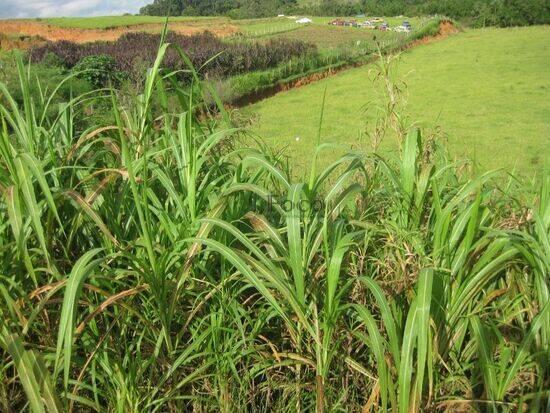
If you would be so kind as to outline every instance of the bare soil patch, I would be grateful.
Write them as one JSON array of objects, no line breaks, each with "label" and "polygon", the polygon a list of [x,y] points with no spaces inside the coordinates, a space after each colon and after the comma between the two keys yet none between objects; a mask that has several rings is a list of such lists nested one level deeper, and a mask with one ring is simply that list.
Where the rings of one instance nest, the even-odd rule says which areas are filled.
[{"label": "bare soil patch", "polygon": [[[15,34],[20,34],[28,36],[38,36],[46,40],[53,41],[65,40],[79,43],[83,43],[101,40],[104,41],[115,41],[125,33],[146,31],[147,32],[160,32],[164,26],[160,24],[146,24],[108,29],[86,29],[64,28],[42,23],[23,20],[5,20],[0,22],[0,34],[10,35]],[[186,35],[190,35],[206,31],[209,31],[220,37],[225,37],[239,32],[239,27],[229,24],[217,24],[210,26],[206,24],[198,25],[194,25],[183,22],[175,22],[169,24],[169,30]]]},{"label": "bare soil patch", "polygon": [[409,47],[414,47],[418,45],[431,43],[432,42],[443,39],[451,35],[458,33],[459,31],[453,24],[453,23],[449,21],[445,21],[440,24],[438,35],[432,36],[427,36],[414,42],[409,45]]}]

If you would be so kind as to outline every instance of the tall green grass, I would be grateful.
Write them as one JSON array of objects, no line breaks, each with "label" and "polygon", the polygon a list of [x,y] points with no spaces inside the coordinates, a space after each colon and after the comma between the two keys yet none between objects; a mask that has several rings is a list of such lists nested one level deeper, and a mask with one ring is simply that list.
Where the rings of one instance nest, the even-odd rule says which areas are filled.
[{"label": "tall green grass", "polygon": [[[548,294],[550,203],[550,178],[531,184],[489,173],[474,179],[461,175],[442,149],[413,129],[403,134],[400,153],[393,158],[352,152],[322,171],[312,170],[308,182],[297,181],[280,153],[272,153],[259,141],[252,148],[239,144],[246,132],[232,126],[220,103],[217,114],[205,113],[203,103],[179,88],[173,74],[160,69],[168,46],[163,44],[138,96],[131,101],[113,90],[97,91],[95,96],[111,99],[112,124],[98,124],[85,130],[79,129],[88,95],[74,97],[50,117],[51,93],[30,94],[29,70],[18,63],[23,104],[18,105],[5,85],[0,84],[0,278],[0,372],[0,405],[4,411],[341,411],[354,411],[543,410],[548,403],[548,340],[550,317]],[[320,140],[313,158],[329,147]],[[190,66],[193,82],[200,80]]]}]

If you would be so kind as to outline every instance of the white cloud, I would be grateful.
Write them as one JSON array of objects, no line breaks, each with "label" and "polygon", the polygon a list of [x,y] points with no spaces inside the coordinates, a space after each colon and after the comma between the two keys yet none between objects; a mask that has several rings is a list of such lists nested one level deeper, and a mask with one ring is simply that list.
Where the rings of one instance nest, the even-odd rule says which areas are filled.
[{"label": "white cloud", "polygon": [[0,18],[52,17],[82,16],[119,15],[125,13],[137,13],[142,6],[150,2],[149,0],[0,0]]}]

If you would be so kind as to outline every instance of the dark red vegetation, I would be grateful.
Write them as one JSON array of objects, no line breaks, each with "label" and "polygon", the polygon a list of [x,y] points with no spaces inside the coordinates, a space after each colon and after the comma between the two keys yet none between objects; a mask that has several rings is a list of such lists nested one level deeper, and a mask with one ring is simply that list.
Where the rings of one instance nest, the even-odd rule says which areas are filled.
[{"label": "dark red vegetation", "polygon": [[[264,42],[246,41],[225,41],[208,32],[189,36],[173,33],[167,35],[166,41],[181,48],[193,65],[203,76],[216,77],[224,77],[256,70],[263,70],[274,67],[291,59],[317,53],[316,45],[296,40],[286,39],[275,39]],[[127,33],[114,42],[100,41],[82,44],[66,41],[49,42],[29,52],[32,61],[37,62],[43,61],[47,56],[55,55],[64,67],[71,68],[86,56],[107,55],[115,59],[116,70],[128,73],[142,71],[144,67],[149,67],[155,60],[160,42],[160,35],[145,33]],[[175,48],[170,48],[163,62],[163,67],[172,70],[188,69]]]}]

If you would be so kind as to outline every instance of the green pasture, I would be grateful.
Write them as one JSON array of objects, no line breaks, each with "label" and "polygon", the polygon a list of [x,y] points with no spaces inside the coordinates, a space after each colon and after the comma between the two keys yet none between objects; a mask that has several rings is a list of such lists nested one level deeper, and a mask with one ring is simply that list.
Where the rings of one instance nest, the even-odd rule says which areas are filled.
[{"label": "green pasture", "polygon": [[[510,171],[516,169],[529,175],[548,167],[550,123],[550,27],[540,26],[526,28],[470,30],[437,42],[419,46],[402,54],[397,61],[396,78],[403,82],[406,89],[407,113],[421,126],[430,130],[438,130],[438,136],[445,141],[452,155],[458,158],[468,157],[484,169],[503,168]],[[366,123],[377,116],[376,105],[381,103],[379,85],[373,82],[373,66],[369,66],[347,71],[331,78],[277,95],[244,110],[253,118],[255,131],[276,147],[288,147],[288,154],[304,167],[311,161],[318,129],[323,93],[327,90],[321,142],[333,144],[337,147],[323,153],[322,160],[327,163],[341,153],[354,148],[370,148],[370,143],[364,133]],[[395,148],[395,142],[389,137],[384,145],[389,148]]]},{"label": "green pasture", "polygon": [[[92,29],[105,29],[119,27],[147,24],[161,24],[165,22],[165,17],[155,16],[137,16],[129,15],[127,16],[110,16],[88,17],[66,17],[39,19],[35,20],[60,27],[67,28]],[[201,23],[208,20],[226,20],[228,19],[217,17],[196,17],[180,16],[178,17],[170,17],[171,22]]]}]

